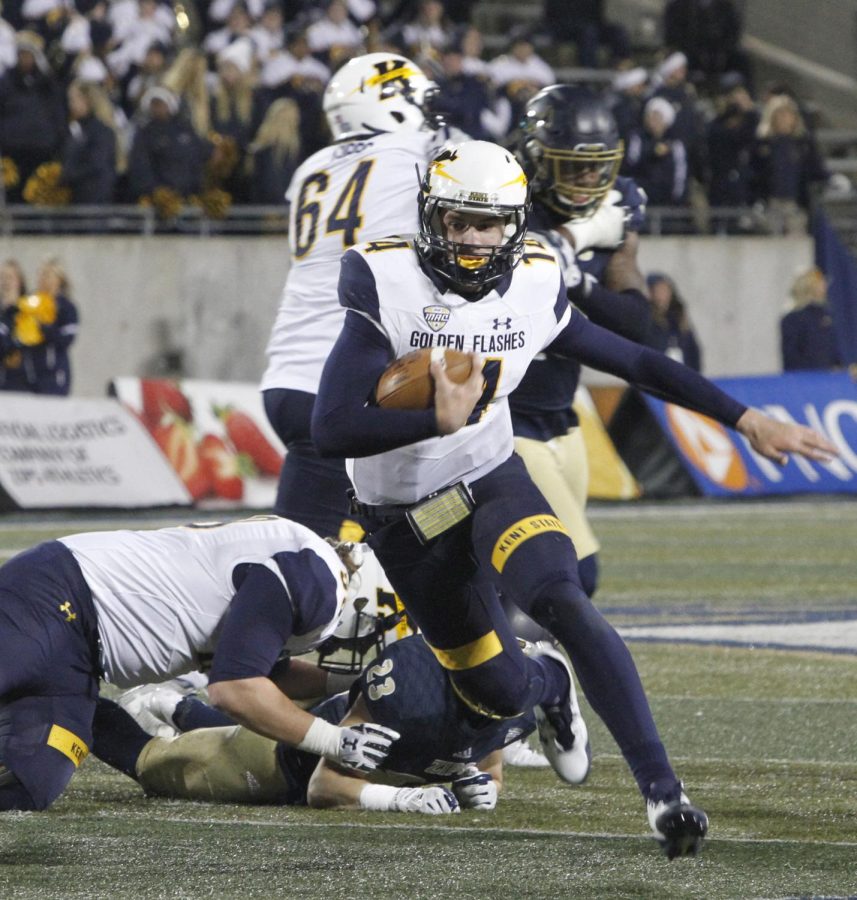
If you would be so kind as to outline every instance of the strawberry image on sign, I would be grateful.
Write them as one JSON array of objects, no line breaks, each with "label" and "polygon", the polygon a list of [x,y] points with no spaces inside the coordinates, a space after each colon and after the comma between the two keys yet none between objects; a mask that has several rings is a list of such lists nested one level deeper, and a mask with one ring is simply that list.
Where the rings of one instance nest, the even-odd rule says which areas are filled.
[{"label": "strawberry image on sign", "polygon": [[244,493],[244,477],[255,474],[255,468],[251,459],[246,454],[237,453],[218,436],[211,434],[205,434],[199,443],[199,453],[216,497],[232,500],[242,500]]},{"label": "strawberry image on sign", "polygon": [[221,407],[213,406],[214,413],[223,423],[227,435],[239,453],[246,453],[252,460],[259,472],[265,475],[278,476],[285,456],[273,446],[259,427],[249,415],[230,406]]},{"label": "strawberry image on sign", "polygon": [[211,489],[210,478],[202,463],[196,443],[193,426],[174,413],[165,415],[160,423],[150,430],[153,437],[184,484],[193,499],[197,500],[205,496]]},{"label": "strawberry image on sign", "polygon": [[159,424],[166,414],[173,413],[188,422],[193,420],[192,410],[190,402],[175,382],[164,379],[141,379],[140,383],[142,398],[142,413],[144,421],[153,427]]}]

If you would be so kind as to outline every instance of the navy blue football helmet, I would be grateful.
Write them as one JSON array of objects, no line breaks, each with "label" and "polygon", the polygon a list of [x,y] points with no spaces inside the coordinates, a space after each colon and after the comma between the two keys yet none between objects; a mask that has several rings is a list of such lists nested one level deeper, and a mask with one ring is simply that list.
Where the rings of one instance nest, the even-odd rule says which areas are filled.
[{"label": "navy blue football helmet", "polygon": [[527,103],[520,122],[515,152],[531,184],[534,199],[567,219],[585,218],[594,212],[615,183],[624,154],[624,146],[619,137],[615,120],[604,99],[595,90],[583,86],[559,84],[544,88]]}]

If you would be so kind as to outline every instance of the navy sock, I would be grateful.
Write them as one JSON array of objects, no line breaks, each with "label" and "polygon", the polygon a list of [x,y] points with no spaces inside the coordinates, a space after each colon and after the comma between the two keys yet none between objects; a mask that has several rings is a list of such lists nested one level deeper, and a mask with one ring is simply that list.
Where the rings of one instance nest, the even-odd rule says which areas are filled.
[{"label": "navy sock", "polygon": [[618,745],[632,772],[643,796],[649,798],[654,783],[660,785],[677,781],[660,738],[637,670],[629,650],[619,635],[577,586],[565,581],[548,586],[532,605],[531,616],[555,636],[569,655],[581,687],[589,703],[605,724]]},{"label": "navy sock", "polygon": [[126,711],[113,701],[99,697],[96,702],[96,707],[93,723],[93,754],[102,761],[136,780],[136,764],[143,747],[152,739]]},{"label": "navy sock", "polygon": [[568,694],[570,685],[567,672],[559,662],[549,657],[539,657],[532,660],[533,664],[539,671],[539,675],[532,679],[531,683],[539,695],[533,705],[537,704],[546,707],[554,706],[560,703]]},{"label": "navy sock", "polygon": [[178,703],[172,717],[173,722],[178,730],[182,732],[190,731],[199,728],[206,728],[236,725],[235,721],[222,712],[192,696],[186,696]]}]

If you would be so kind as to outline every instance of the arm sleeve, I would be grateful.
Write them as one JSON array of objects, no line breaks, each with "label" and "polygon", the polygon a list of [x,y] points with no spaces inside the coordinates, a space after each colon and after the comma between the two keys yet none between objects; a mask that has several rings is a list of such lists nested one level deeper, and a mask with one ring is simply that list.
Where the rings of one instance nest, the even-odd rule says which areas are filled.
[{"label": "arm sleeve", "polygon": [[588,296],[583,296],[585,282],[581,281],[578,287],[568,289],[569,299],[594,323],[617,333],[631,340],[641,343],[645,341],[650,319],[650,308],[648,300],[640,291],[633,289],[626,290],[618,293],[608,290],[599,284],[592,283]]},{"label": "arm sleeve", "polygon": [[262,565],[256,564],[249,567],[230,605],[223,622],[221,634],[216,646],[209,678],[210,683],[268,676],[281,654],[286,642],[293,632],[293,615],[291,602],[285,587],[272,571]]},{"label": "arm sleeve", "polygon": [[708,416],[730,427],[734,427],[747,408],[705,378],[687,367],[651,349],[641,346],[588,321],[582,314],[575,313],[567,326],[550,347],[551,351],[575,358],[585,365],[616,375],[659,399],[676,404]]},{"label": "arm sleeve", "polygon": [[312,438],[319,455],[330,457],[359,457],[373,455],[438,435],[434,409],[416,411],[383,409],[373,405],[372,398],[377,380],[391,360],[391,348],[378,323],[378,301],[373,279],[363,259],[350,251],[343,259],[339,288],[340,302],[347,310],[343,328],[325,364],[312,415]]}]

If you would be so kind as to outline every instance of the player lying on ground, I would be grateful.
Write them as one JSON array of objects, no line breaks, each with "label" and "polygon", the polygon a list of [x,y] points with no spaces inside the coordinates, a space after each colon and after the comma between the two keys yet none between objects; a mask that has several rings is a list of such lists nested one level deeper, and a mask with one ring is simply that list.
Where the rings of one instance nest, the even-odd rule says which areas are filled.
[{"label": "player lying on ground", "polygon": [[401,734],[375,772],[358,773],[311,754],[265,738],[233,724],[224,724],[221,715],[190,695],[157,711],[182,733],[174,739],[151,737],[116,703],[100,698],[95,719],[94,755],[138,781],[147,793],[175,798],[221,802],[268,803],[338,809],[346,808],[439,814],[456,812],[460,809],[494,809],[502,773],[500,748],[536,728],[532,710],[512,719],[496,720],[477,715],[458,699],[443,668],[419,635],[412,635],[387,646],[364,670],[350,692],[336,695],[311,708],[316,716],[349,729],[374,722]]},{"label": "player lying on ground", "polygon": [[123,531],[82,534],[47,542],[14,557],[0,569],[0,809],[45,809],[60,795],[92,745],[92,724],[101,678],[125,688],[209,667],[209,694],[213,703],[242,724],[274,739],[330,757],[347,766],[373,769],[397,734],[375,726],[344,730],[316,717],[292,702],[288,693],[295,670],[279,684],[269,677],[284,650],[300,654],[318,646],[334,631],[348,597],[349,581],[356,567],[352,545],[331,546],[304,526],[269,515],[225,524],[218,523],[144,531]]}]

